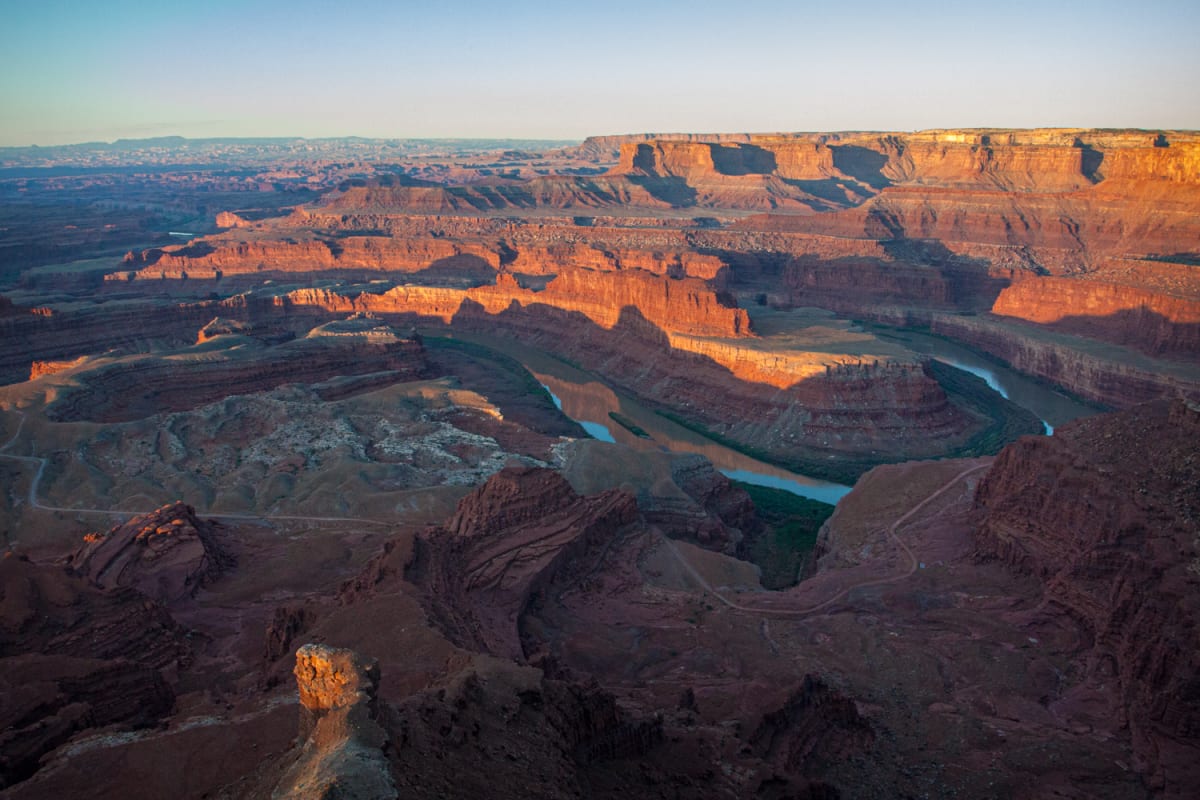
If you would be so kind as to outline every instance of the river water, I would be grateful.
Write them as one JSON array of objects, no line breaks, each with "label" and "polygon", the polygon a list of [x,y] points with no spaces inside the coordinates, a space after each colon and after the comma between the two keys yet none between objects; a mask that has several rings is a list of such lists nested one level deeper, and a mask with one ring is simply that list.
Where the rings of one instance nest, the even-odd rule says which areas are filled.
[{"label": "river water", "polygon": [[[834,505],[851,490],[849,486],[816,479],[770,465],[715,442],[656,413],[628,395],[610,387],[595,376],[532,348],[508,342],[489,341],[485,343],[517,359],[548,390],[556,406],[598,440],[622,444],[635,449],[699,453],[707,457],[719,471],[732,479],[778,489]],[[875,333],[903,341],[907,348],[981,377],[994,390],[1042,418],[1047,433],[1067,421],[1096,411],[961,347],[941,339],[907,331],[878,328]],[[612,418],[617,414],[628,426]],[[641,436],[629,427],[640,429]]]},{"label": "river water", "polygon": [[963,347],[941,338],[909,331],[869,325],[869,330],[879,336],[899,341],[914,352],[930,356],[942,362],[980,377],[994,390],[1017,405],[1029,410],[1041,420],[1047,434],[1052,434],[1055,428],[1077,418],[1097,413],[1098,409],[1074,400],[1047,386]]},{"label": "river water", "polygon": [[[589,375],[564,364],[534,366],[526,362],[526,367],[549,392],[556,405],[597,440],[622,444],[635,449],[701,453],[708,458],[720,472],[735,480],[784,490],[808,498],[835,505],[852,487],[797,474],[757,460],[712,441],[657,414],[623,393],[617,392]],[[641,431],[639,435],[611,418],[613,412]]]}]

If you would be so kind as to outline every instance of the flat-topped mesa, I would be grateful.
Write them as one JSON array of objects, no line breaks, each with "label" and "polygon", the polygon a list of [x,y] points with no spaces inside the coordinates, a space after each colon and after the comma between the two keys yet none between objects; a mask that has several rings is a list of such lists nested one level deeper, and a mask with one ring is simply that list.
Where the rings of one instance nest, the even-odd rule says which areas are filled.
[{"label": "flat-topped mesa", "polygon": [[386,271],[419,272],[433,269],[456,275],[486,276],[500,267],[499,254],[482,245],[430,237],[398,238],[364,235],[325,239],[317,238],[244,241],[222,235],[192,242],[184,246],[150,250],[128,255],[121,270],[104,276],[107,281],[170,279],[195,279],[208,280],[241,275],[255,275],[266,272],[288,273],[322,271],[373,273]]},{"label": "flat-topped mesa", "polygon": [[612,330],[632,311],[662,332],[711,337],[753,337],[748,315],[730,296],[714,291],[699,279],[674,279],[634,270],[605,273],[577,269],[560,272],[541,292],[522,288],[511,274],[499,273],[494,285],[463,289],[439,287],[401,286],[379,295],[361,294],[353,298],[325,290],[297,290],[280,299],[281,304],[299,307],[314,306],[341,313],[362,311],[438,318],[445,322],[484,322],[515,307],[531,312],[539,307],[581,314],[599,327]]},{"label": "flat-topped mesa", "polygon": [[1005,145],[997,146],[911,141],[891,158],[881,174],[897,183],[945,186],[982,186],[1004,190],[1066,192],[1077,191],[1093,184],[1083,148],[1037,145]]},{"label": "flat-topped mesa", "polygon": [[1083,155],[1082,171],[1094,181],[1109,180],[1137,180],[1200,184],[1200,137],[1194,132],[1172,131],[1071,129],[1011,130],[922,131],[903,137],[911,145],[925,148],[960,147],[997,152],[1010,147],[1019,152],[1076,150]]},{"label": "flat-topped mesa", "polygon": [[835,173],[833,152],[821,142],[810,141],[757,139],[752,143],[724,143],[659,140],[650,142],[621,144],[620,160],[610,173],[614,175],[641,175],[659,177],[676,177],[688,180],[759,175],[774,175],[781,178],[803,180],[821,180]]},{"label": "flat-topped mesa", "polygon": [[426,376],[430,367],[420,338],[400,333],[376,318],[360,317],[319,325],[303,336],[273,344],[235,334],[218,335],[195,346],[162,355],[142,355],[113,359],[101,358],[82,364],[67,379],[46,413],[54,420],[126,421],[165,411],[186,410],[233,395],[266,391],[287,383],[322,383],[336,377],[378,375],[390,383]]},{"label": "flat-topped mesa", "polygon": [[616,160],[620,157],[621,150],[624,146],[657,141],[707,142],[714,143],[750,143],[758,134],[740,133],[687,134],[653,133],[633,134],[601,135],[587,137],[582,144],[575,148],[566,148],[567,152],[574,152],[580,157],[599,161]]},{"label": "flat-topped mesa", "polygon": [[105,534],[89,534],[80,548],[66,560],[72,570],[104,588],[131,587],[154,599],[168,603],[192,597],[202,586],[217,578],[234,560],[219,543],[216,523],[197,518],[193,508],[181,502],[175,502],[114,527]]},{"label": "flat-topped mesa", "polygon": [[1200,137],[1190,133],[1131,131],[1121,132],[1072,129],[982,130],[937,130],[912,133],[793,135],[748,135],[727,141],[716,141],[714,137],[666,137],[620,142],[620,160],[609,174],[681,178],[690,181],[764,174],[792,180],[845,179],[878,189],[889,184],[983,188],[1023,192],[1075,192],[1107,179],[1160,180],[1200,184]]}]

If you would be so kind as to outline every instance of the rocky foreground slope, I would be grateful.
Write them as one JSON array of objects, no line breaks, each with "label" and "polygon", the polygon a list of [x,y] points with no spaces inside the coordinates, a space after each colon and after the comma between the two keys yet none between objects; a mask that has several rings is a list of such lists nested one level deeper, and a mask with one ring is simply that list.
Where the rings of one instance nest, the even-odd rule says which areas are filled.
[{"label": "rocky foreground slope", "polygon": [[[41,676],[10,696],[26,698],[35,688],[55,700],[6,706],[14,732],[1,747],[11,798],[66,796],[88,784],[96,797],[147,797],[171,779],[179,797],[316,797],[368,786],[372,797],[500,797],[897,797],[1188,797],[1197,780],[1196,696],[1200,537],[1195,406],[1175,400],[1072,423],[1049,437],[1023,439],[990,460],[915,462],[876,468],[843,500],[822,535],[823,555],[810,578],[785,591],[764,591],[752,566],[724,554],[751,519],[733,496],[710,504],[713,487],[693,477],[695,507],[724,508],[704,538],[671,539],[696,525],[672,527],[673,514],[644,513],[634,493],[618,490],[582,497],[552,470],[505,469],[466,497],[446,523],[374,539],[375,556],[315,592],[281,575],[257,575],[242,558],[168,611],[131,588],[104,589],[56,566],[4,559],[5,675],[24,676],[35,660]],[[149,698],[134,719],[101,710],[130,683],[112,680],[117,664]],[[99,635],[114,645],[102,657],[127,661],[82,664],[72,647]],[[144,785],[95,776],[99,761],[136,764]],[[278,547],[277,533],[258,540],[249,528],[222,534],[231,549]],[[168,529],[187,510],[174,507],[115,531]],[[98,737],[94,726],[143,724],[156,719],[166,727]],[[190,746],[188,781],[161,771]],[[281,586],[290,586],[291,600],[266,614]],[[304,571],[304,550],[277,564]],[[1151,464],[1144,457],[1150,441],[1164,444]],[[142,575],[153,576],[156,560],[141,558]],[[244,598],[254,581],[265,595]]]},{"label": "rocky foreground slope", "polygon": [[[680,774],[700,753],[742,773],[742,780],[720,783],[732,797],[768,797],[788,779],[801,796],[887,797],[924,791],[934,796],[1039,797],[1047,791],[1101,797],[1186,797],[1196,778],[1194,703],[1198,539],[1194,428],[1200,412],[1178,401],[1070,425],[1053,438],[1026,439],[1004,451],[974,494],[970,488],[987,463],[916,464],[880,468],[844,502],[827,531],[829,555],[813,579],[786,593],[719,590],[733,608],[685,600],[698,585],[654,578],[672,562],[635,521],[609,532],[604,548],[553,535],[566,508],[591,520],[604,497],[572,500],[546,472],[505,473],[464,503],[456,518],[409,552],[403,574],[415,582],[435,624],[466,650],[497,650],[462,622],[496,617],[489,630],[516,661],[530,662],[542,671],[541,700],[561,672],[594,675],[628,713],[658,707],[659,734],[620,735],[637,747],[562,780],[589,796],[608,796],[603,787],[624,785],[631,796],[652,796],[663,778],[661,758],[670,753],[676,787],[693,787]],[[430,779],[457,797],[492,751],[529,759],[528,700],[514,706],[488,698],[521,671],[510,667],[509,678],[480,676],[476,695],[459,695],[460,715],[476,721],[477,736],[444,734],[448,758],[461,759],[460,782],[445,782],[439,766]],[[344,596],[352,607],[402,579],[395,549]],[[460,583],[434,578],[449,562],[473,562],[492,552],[505,554],[486,563],[503,578],[480,582],[471,568]],[[922,507],[900,535],[913,552],[912,576],[905,579],[905,557],[873,519],[891,520]],[[1143,437],[1177,442],[1147,469],[1130,456]],[[503,715],[515,742],[476,717],[485,707]],[[680,632],[670,596],[704,619]],[[684,556],[702,576],[723,574],[711,557]],[[633,785],[618,776],[632,758],[640,762],[642,779]],[[435,555],[452,541],[470,549],[453,558]],[[848,585],[854,588],[821,611],[819,600]],[[721,746],[720,725],[741,753]],[[394,762],[412,763],[393,739]],[[410,742],[430,743],[408,726]],[[531,506],[550,501],[543,518]],[[574,740],[555,723],[553,736]],[[512,647],[515,620],[522,646]]]},{"label": "rocky foreground slope", "polygon": [[196,520],[184,505],[168,507],[92,538],[66,566],[37,563],[8,551],[0,562],[0,725],[0,789],[24,780],[39,770],[39,760],[80,734],[140,728],[157,724],[174,711],[178,675],[192,664],[195,656],[189,631],[173,618],[163,602],[176,600],[203,581],[215,578],[229,563],[212,536],[212,525]]},{"label": "rocky foreground slope", "polygon": [[1136,767],[1156,786],[1199,780],[1194,739],[1200,728],[1200,449],[1200,405],[1178,401],[1154,403],[1120,415],[1079,421],[1061,435],[1042,439],[1025,439],[1005,449],[979,490],[976,502],[984,515],[975,537],[980,558],[995,559],[1017,573],[1035,575],[1042,587],[1042,604],[1028,616],[1031,629],[1046,619],[1068,620],[1080,630],[1079,685],[1056,701],[1064,705],[1085,704],[1102,698],[1132,737]]}]

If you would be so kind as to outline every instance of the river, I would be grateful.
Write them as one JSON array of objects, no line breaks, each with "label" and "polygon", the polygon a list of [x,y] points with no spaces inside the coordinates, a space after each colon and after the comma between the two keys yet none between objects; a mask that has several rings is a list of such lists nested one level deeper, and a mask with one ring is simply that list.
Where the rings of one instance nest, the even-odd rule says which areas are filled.
[{"label": "river", "polygon": [[[505,343],[489,342],[493,346],[518,360],[547,390],[558,407],[597,440],[622,444],[635,449],[699,453],[708,458],[720,472],[734,480],[780,489],[804,497],[835,505],[852,487],[797,474],[758,460],[717,443],[656,413],[625,393],[615,390],[588,373],[532,348]],[[641,436],[612,418],[616,414],[631,427],[640,429]]]},{"label": "river", "polygon": [[914,352],[932,357],[944,363],[980,377],[994,390],[1017,405],[1032,412],[1041,420],[1047,434],[1052,434],[1055,428],[1077,418],[1098,413],[1098,409],[1074,400],[1047,386],[978,354],[971,350],[944,339],[911,331],[872,325],[867,329],[881,337],[899,341]]},{"label": "river", "polygon": [[[502,351],[519,361],[550,394],[556,406],[598,440],[617,443],[636,449],[699,453],[707,457],[721,473],[735,480],[778,489],[834,505],[851,490],[849,486],[809,477],[765,463],[722,445],[668,419],[639,403],[636,399],[601,382],[596,376],[533,348],[506,341],[479,342]],[[1072,400],[1013,371],[1000,366],[967,349],[941,339],[904,330],[873,328],[874,333],[902,341],[907,348],[981,377],[994,390],[1039,416],[1048,434],[1058,425],[1097,410]]]}]

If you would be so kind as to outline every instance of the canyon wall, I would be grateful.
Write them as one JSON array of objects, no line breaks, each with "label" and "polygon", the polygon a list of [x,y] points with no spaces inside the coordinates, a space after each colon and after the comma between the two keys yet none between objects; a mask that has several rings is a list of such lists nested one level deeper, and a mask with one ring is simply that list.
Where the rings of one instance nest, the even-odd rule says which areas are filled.
[{"label": "canyon wall", "polygon": [[1132,286],[1065,278],[1040,277],[1024,279],[1000,291],[992,310],[993,314],[1011,317],[1048,326],[1054,329],[1135,348],[1152,356],[1169,357],[1192,361],[1200,352],[1200,300],[1169,295]]},{"label": "canyon wall", "polygon": [[347,236],[328,239],[243,241],[235,239],[203,239],[175,249],[156,249],[128,255],[121,270],[106,276],[109,281],[125,281],[156,279],[214,279],[226,276],[275,272],[307,272],[330,271],[361,273],[376,273],[384,271],[417,272],[440,268],[455,277],[473,273],[487,274],[499,267],[499,255],[485,247],[434,238],[400,239],[372,236]]},{"label": "canyon wall", "polygon": [[[324,290],[301,290],[279,299],[289,310],[324,309],[339,312],[368,310],[406,324],[427,325],[435,321],[458,329],[491,335],[498,331],[582,364],[642,398],[774,456],[792,456],[804,448],[882,459],[939,454],[969,438],[984,423],[949,401],[939,384],[919,363],[853,362],[798,352],[776,352],[745,336],[743,311],[722,306],[711,292],[677,281],[622,272],[610,276],[564,272],[542,292],[528,292],[503,279],[497,286],[465,290],[402,286],[383,294],[348,297]],[[615,294],[602,304],[589,301],[588,281],[600,280],[593,293],[601,297],[628,282],[639,292],[648,284],[651,301],[623,302]],[[554,290],[560,281],[571,290]]]},{"label": "canyon wall", "polygon": [[1024,330],[1009,323],[999,324],[986,317],[965,317],[936,314],[930,319],[932,332],[952,339],[994,356],[1025,374],[1044,379],[1092,402],[1114,408],[1121,408],[1167,395],[1181,394],[1200,398],[1200,378],[1193,369],[1162,362],[1148,362],[1120,354],[1110,354],[1090,346],[1088,342],[1050,336],[1036,330]]},{"label": "canyon wall", "polygon": [[1150,775],[1152,784],[1161,786],[1168,772],[1174,785],[1193,785],[1200,775],[1190,742],[1200,727],[1200,697],[1195,688],[1200,677],[1200,624],[1200,495],[1200,464],[1195,455],[1200,433],[1200,405],[1179,400],[1140,406],[1118,414],[1079,420],[1057,431],[1054,437],[1025,438],[1004,449],[979,489],[976,502],[983,517],[975,538],[979,557],[998,560],[1012,570],[1039,578],[1045,605],[1063,612],[1085,631],[1086,679],[1102,685],[1115,680],[1120,710],[1132,731],[1137,770]]},{"label": "canyon wall", "polygon": [[422,535],[415,559],[405,576],[423,589],[430,616],[447,637],[459,646],[522,662],[528,655],[521,640],[520,618],[538,593],[549,591],[550,584],[563,578],[559,574],[590,553],[600,552],[626,527],[638,521],[637,503],[631,494],[617,490],[581,498],[559,474],[543,469],[507,467],[461,501],[454,516],[443,525]]},{"label": "canyon wall", "polygon": [[748,315],[727,296],[714,292],[700,280],[664,278],[633,269],[607,274],[584,270],[563,271],[540,291],[522,288],[510,274],[499,274],[494,285],[463,289],[442,287],[400,286],[378,295],[364,293],[351,297],[326,290],[296,290],[280,301],[293,306],[316,306],[335,311],[367,311],[380,314],[412,314],[421,317],[436,317],[447,323],[482,314],[493,317],[509,309],[542,307],[580,316],[596,326],[610,330],[631,310],[661,330],[696,336],[752,337]]}]

